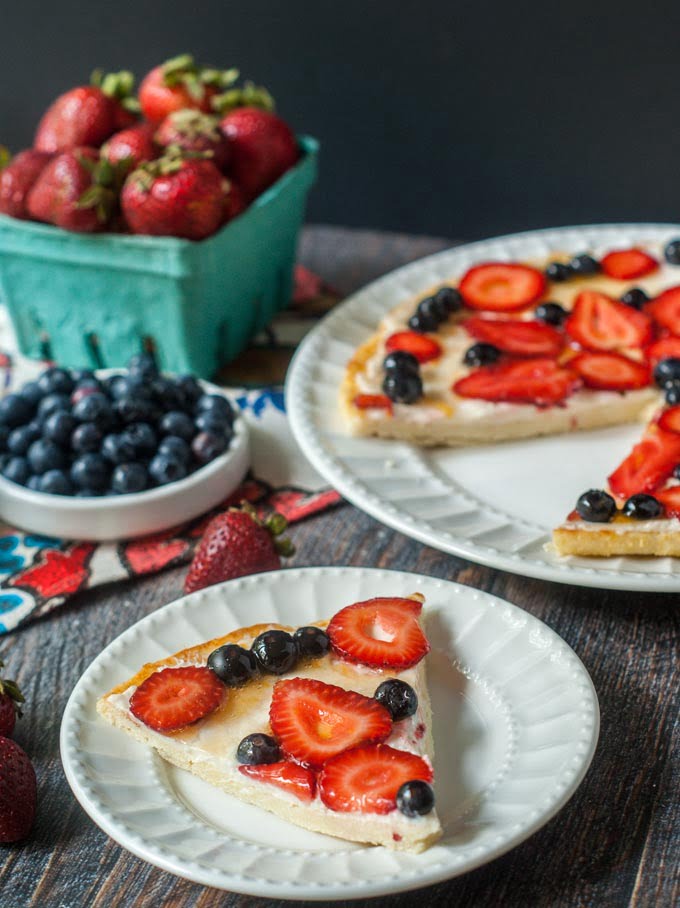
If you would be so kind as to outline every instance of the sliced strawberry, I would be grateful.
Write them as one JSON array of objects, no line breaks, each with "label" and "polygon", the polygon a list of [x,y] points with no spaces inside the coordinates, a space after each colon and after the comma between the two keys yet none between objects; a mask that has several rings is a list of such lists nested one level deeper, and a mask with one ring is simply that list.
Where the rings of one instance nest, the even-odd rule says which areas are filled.
[{"label": "sliced strawberry", "polygon": [[626,357],[616,353],[581,353],[569,361],[569,368],[573,369],[583,380],[584,384],[589,388],[607,390],[622,391],[631,390],[644,387],[650,383],[651,377],[649,367],[645,364],[636,362]]},{"label": "sliced strawberry", "polygon": [[596,291],[584,291],[578,295],[572,312],[565,324],[565,330],[570,337],[584,348],[595,350],[613,350],[643,346],[651,340],[652,334],[651,320],[648,315]]},{"label": "sliced strawberry", "polygon": [[429,652],[430,646],[420,626],[419,617],[422,607],[420,602],[406,598],[383,598],[379,597],[353,604],[342,609],[333,617],[327,628],[333,650],[347,660],[376,668],[406,669],[416,664]]},{"label": "sliced strawberry", "polygon": [[314,767],[320,766],[324,761],[346,749],[366,743],[381,742],[389,736],[392,726],[391,716],[386,708],[373,699],[343,688],[312,679],[295,678],[277,682],[274,686],[270,710],[270,725],[285,754],[299,762]]},{"label": "sliced strawberry", "polygon": [[360,409],[369,409],[374,408],[387,410],[391,412],[393,408],[392,402],[385,394],[359,394],[354,397],[353,402],[356,407]]},{"label": "sliced strawberry", "polygon": [[564,345],[564,336],[552,326],[539,321],[523,321],[508,319],[497,319],[471,318],[462,323],[467,332],[477,340],[490,344],[507,353],[522,356],[558,356]]},{"label": "sliced strawberry", "polygon": [[632,249],[614,251],[604,256],[601,262],[602,271],[610,277],[622,280],[632,280],[650,274],[658,268],[658,261],[639,248],[630,248]]},{"label": "sliced strawberry", "polygon": [[538,358],[477,368],[454,384],[453,391],[460,396],[499,402],[526,403],[544,406],[561,403],[582,384],[577,374],[567,368],[561,367],[554,359]]},{"label": "sliced strawberry", "polygon": [[655,322],[662,327],[668,330],[673,335],[680,336],[680,286],[676,286],[668,289],[662,293],[646,306],[646,310]]},{"label": "sliced strawberry", "polygon": [[422,757],[382,744],[360,747],[341,753],[325,763],[318,777],[318,787],[321,800],[330,809],[336,811],[386,814],[395,809],[397,792],[404,783],[414,780],[420,780],[430,783],[433,778],[432,769]]},{"label": "sliced strawberry", "polygon": [[289,760],[269,764],[241,765],[237,768],[244,775],[275,786],[289,793],[294,795],[302,801],[309,802],[313,800],[316,789],[316,780],[313,771]]},{"label": "sliced strawberry", "polygon": [[680,405],[667,408],[663,411],[658,420],[658,424],[661,429],[665,431],[680,434]]},{"label": "sliced strawberry", "polygon": [[492,262],[476,266],[468,270],[462,279],[459,288],[467,306],[474,309],[501,312],[517,311],[528,307],[542,296],[546,288],[546,277],[541,271],[521,264]]},{"label": "sliced strawberry", "polygon": [[669,358],[680,358],[680,337],[667,337],[656,341],[646,348],[645,354],[651,368],[654,368],[661,360]]},{"label": "sliced strawberry", "polygon": [[161,732],[170,732],[194,723],[212,713],[221,703],[225,695],[225,686],[209,668],[196,666],[187,666],[176,668],[167,668],[153,673],[137,688],[130,700],[130,710],[135,717],[153,730]]},{"label": "sliced strawberry", "polygon": [[414,331],[407,330],[394,333],[386,339],[386,350],[390,352],[399,350],[411,353],[421,364],[440,357],[443,348],[435,339]]},{"label": "sliced strawberry", "polygon": [[642,493],[654,493],[671,475],[675,467],[680,461],[680,434],[665,431],[652,425],[647,431],[639,443],[635,445],[630,454],[608,478],[610,489],[619,499],[626,499],[635,494]]},{"label": "sliced strawberry", "polygon": [[660,503],[664,506],[666,516],[670,518],[680,518],[680,485],[675,485],[668,488],[655,492],[655,496]]}]

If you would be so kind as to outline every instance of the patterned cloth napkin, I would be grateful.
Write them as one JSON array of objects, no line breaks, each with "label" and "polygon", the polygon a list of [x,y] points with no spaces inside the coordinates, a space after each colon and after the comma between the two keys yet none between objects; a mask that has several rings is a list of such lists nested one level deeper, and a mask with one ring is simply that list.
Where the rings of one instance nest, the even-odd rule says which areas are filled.
[{"label": "patterned cloth napkin", "polygon": [[[77,592],[109,582],[157,572],[165,568],[189,562],[207,522],[217,512],[246,498],[262,510],[277,509],[292,523],[339,503],[341,499],[337,492],[327,487],[302,454],[291,434],[285,414],[284,398],[281,389],[271,387],[257,390],[227,389],[238,404],[251,429],[252,470],[242,486],[213,511],[186,524],[152,536],[115,543],[70,542],[28,534],[0,522],[0,634],[5,634],[61,606]],[[0,394],[30,379],[45,366],[25,359],[17,353],[13,333],[4,309],[0,308]],[[294,306],[301,306],[312,290],[319,292],[318,280],[299,269]],[[266,337],[266,344],[281,349],[286,345],[276,345],[276,323]],[[309,317],[302,315],[305,326],[310,328]],[[286,324],[292,319],[290,309],[285,315]]]}]

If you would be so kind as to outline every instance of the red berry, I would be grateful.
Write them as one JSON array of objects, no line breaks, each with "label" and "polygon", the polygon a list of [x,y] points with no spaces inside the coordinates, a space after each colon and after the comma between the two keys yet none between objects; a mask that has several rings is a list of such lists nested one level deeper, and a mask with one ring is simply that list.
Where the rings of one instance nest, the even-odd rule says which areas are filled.
[{"label": "red berry", "polygon": [[675,358],[680,359],[680,337],[667,337],[656,341],[646,348],[645,353],[647,360],[653,369],[661,360],[669,358]]},{"label": "red berry", "polygon": [[0,737],[0,843],[9,843],[18,841],[27,837],[34,822],[36,810],[37,791],[35,771],[26,753],[17,743],[6,737]]},{"label": "red berry", "polygon": [[462,323],[465,330],[478,341],[491,344],[501,351],[517,356],[557,356],[565,344],[563,335],[553,327],[540,321],[524,321],[508,319],[471,318]]},{"label": "red berry", "polygon": [[217,92],[213,86],[205,84],[202,77],[205,71],[197,66],[190,55],[182,55],[153,68],[142,81],[139,88],[139,100],[143,115],[151,124],[158,124],[174,111],[185,109],[195,109],[209,113],[211,99]]},{"label": "red berry", "polygon": [[680,286],[676,286],[668,289],[662,293],[646,306],[646,310],[652,318],[657,324],[671,333],[671,334],[680,336]]},{"label": "red berry", "polygon": [[282,761],[276,763],[252,765],[239,765],[239,771],[244,775],[275,786],[295,796],[305,802],[311,802],[314,798],[316,787],[316,782],[314,774],[311,770],[293,762]]},{"label": "red berry", "polygon": [[594,350],[613,350],[640,347],[648,343],[652,336],[652,324],[648,315],[596,291],[584,291],[578,295],[572,312],[565,324],[566,333],[583,348]]},{"label": "red berry", "polygon": [[474,309],[501,312],[519,311],[528,307],[542,296],[546,287],[546,279],[542,271],[520,264],[490,262],[470,268],[461,281],[459,289],[467,306]]},{"label": "red berry", "polygon": [[680,434],[680,405],[667,408],[662,412],[658,420],[658,425],[662,430]]},{"label": "red berry", "polygon": [[388,352],[397,351],[404,351],[412,354],[421,364],[437,358],[442,354],[442,348],[437,340],[415,331],[405,330],[394,333],[387,338],[385,346]]},{"label": "red berry", "polygon": [[642,250],[637,248],[614,251],[604,256],[601,262],[602,271],[610,277],[622,280],[632,280],[649,274],[658,269],[658,261]]},{"label": "red berry", "polygon": [[626,391],[644,387],[651,383],[651,375],[648,365],[630,359],[617,353],[600,352],[602,353],[582,353],[569,361],[568,366],[581,377],[586,387],[604,390]]},{"label": "red berry", "polygon": [[656,498],[664,507],[665,515],[670,518],[680,518],[680,485],[677,485],[658,491],[654,493]]},{"label": "red berry", "polygon": [[162,121],[155,135],[156,140],[162,147],[175,146],[186,152],[206,153],[218,169],[223,170],[229,159],[230,149],[227,140],[220,130],[218,118],[204,113],[198,110],[182,109],[171,113]]},{"label": "red berry", "polygon": [[69,230],[81,232],[93,232],[103,229],[116,201],[114,191],[100,186],[102,207],[95,201],[91,205],[83,206],[85,193],[95,189],[94,170],[100,156],[96,149],[82,147],[63,152],[52,158],[39,175],[28,196],[27,209],[31,217]]},{"label": "red berry", "polygon": [[158,151],[153,139],[153,127],[145,123],[115,133],[105,144],[102,148],[102,154],[111,164],[117,164],[125,160],[129,161],[129,170],[133,169],[141,164],[155,159],[158,155]]},{"label": "red berry", "polygon": [[453,391],[460,396],[498,402],[525,403],[543,407],[561,403],[581,386],[581,379],[570,369],[560,366],[554,359],[536,358],[482,367],[474,370],[453,385]]},{"label": "red berry", "polygon": [[130,700],[130,710],[135,717],[155,731],[166,733],[182,728],[206,717],[220,705],[225,697],[225,686],[209,668],[200,666],[188,666],[176,668],[168,668],[154,672],[136,689]]},{"label": "red berry", "polygon": [[356,407],[360,409],[369,409],[374,408],[387,410],[391,412],[393,408],[392,402],[385,394],[359,394],[354,397],[353,402]]},{"label": "red berry", "polygon": [[654,493],[672,474],[676,465],[680,462],[680,435],[675,432],[669,432],[655,426],[650,426],[641,440],[634,446],[631,452],[612,474],[608,478],[609,486],[613,494],[622,499],[626,499],[637,493]]},{"label": "red berry", "polygon": [[406,669],[416,664],[429,652],[430,647],[418,621],[423,605],[414,599],[377,597],[348,606],[340,610],[332,619],[327,629],[333,650],[347,660],[376,668]]},{"label": "red berry", "polygon": [[0,173],[0,213],[23,219],[29,218],[29,213],[26,206],[28,195],[34,184],[52,157],[49,153],[28,149],[17,154],[12,160]]},{"label": "red berry", "polygon": [[299,150],[295,136],[285,121],[270,111],[254,107],[245,106],[234,109],[221,120],[221,128],[228,141],[231,155],[228,172],[249,199],[253,199],[279,178],[282,174],[296,163],[299,157]]}]

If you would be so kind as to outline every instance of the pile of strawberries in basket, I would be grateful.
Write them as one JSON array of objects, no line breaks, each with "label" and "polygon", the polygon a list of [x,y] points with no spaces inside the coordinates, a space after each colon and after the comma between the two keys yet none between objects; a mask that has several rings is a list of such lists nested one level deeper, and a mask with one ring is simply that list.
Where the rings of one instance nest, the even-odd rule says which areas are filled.
[{"label": "pile of strawberries in basket", "polygon": [[23,219],[30,219],[85,233],[107,231],[180,237],[193,240],[205,239],[237,215],[299,159],[298,143],[290,127],[277,115],[269,92],[248,82],[240,84],[238,71],[198,66],[190,55],[182,55],[152,69],[141,82],[137,98],[133,95],[134,77],[128,72],[93,75],[92,84],[71,89],[56,99],[40,119],[32,147],[5,161],[0,174],[0,213]]}]

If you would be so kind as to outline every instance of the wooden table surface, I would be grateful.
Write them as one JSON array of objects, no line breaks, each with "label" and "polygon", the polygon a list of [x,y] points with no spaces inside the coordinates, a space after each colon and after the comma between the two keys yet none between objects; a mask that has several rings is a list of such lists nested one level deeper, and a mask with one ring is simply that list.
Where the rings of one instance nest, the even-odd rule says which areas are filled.
[{"label": "wooden table surface", "polygon": [[[481,567],[431,549],[385,527],[348,504],[292,528],[297,550],[293,565],[344,564],[402,569],[457,581],[502,596],[542,619],[573,647],[591,675],[599,697],[602,715],[601,738],[591,769],[574,797],[552,821],[520,846],[486,866],[417,894],[428,906],[532,906],[672,906],[680,901],[678,796],[680,781],[678,702],[678,596],[672,595],[612,592],[550,584]],[[0,653],[27,695],[27,709],[15,735],[34,760],[38,776],[39,806],[33,839],[22,845],[0,848],[0,907],[5,908],[90,908],[169,906],[173,908],[291,904],[257,899],[200,887],[146,864],[119,847],[92,823],[70,793],[61,767],[58,744],[61,714],[75,682],[101,649],[136,620],[180,595],[184,569],[175,569],[149,579],[118,584],[83,594],[73,604],[0,642]],[[407,261],[444,247],[445,241],[329,228],[309,228],[304,235],[301,259],[344,293]],[[413,893],[371,901],[376,907],[413,905]]]}]

